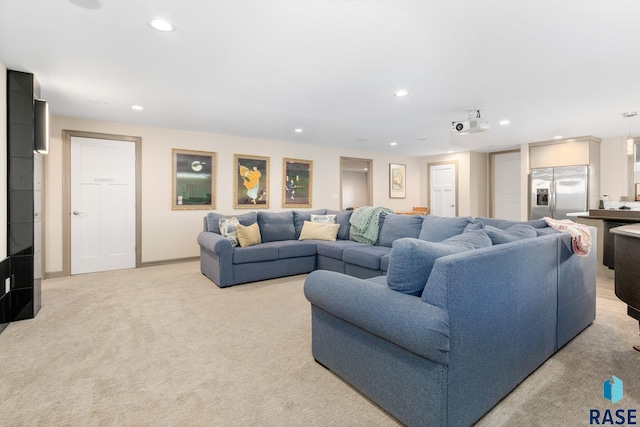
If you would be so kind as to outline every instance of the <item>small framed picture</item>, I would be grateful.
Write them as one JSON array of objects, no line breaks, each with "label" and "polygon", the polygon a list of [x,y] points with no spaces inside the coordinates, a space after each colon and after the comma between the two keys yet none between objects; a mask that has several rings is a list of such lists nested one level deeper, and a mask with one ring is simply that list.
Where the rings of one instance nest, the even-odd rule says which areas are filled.
[{"label": "small framed picture", "polygon": [[406,198],[406,165],[389,163],[389,198]]},{"label": "small framed picture", "polygon": [[216,153],[210,152],[197,151],[177,149],[172,149],[172,210],[179,210],[198,209],[207,210],[211,210],[215,209],[215,183],[216,161]]},{"label": "small framed picture", "polygon": [[237,209],[247,208],[250,209],[269,209],[269,157],[235,154],[234,157],[234,198],[233,207]]},{"label": "small framed picture", "polygon": [[312,160],[303,160],[297,159],[283,158],[283,187],[282,208],[291,208],[312,207]]}]

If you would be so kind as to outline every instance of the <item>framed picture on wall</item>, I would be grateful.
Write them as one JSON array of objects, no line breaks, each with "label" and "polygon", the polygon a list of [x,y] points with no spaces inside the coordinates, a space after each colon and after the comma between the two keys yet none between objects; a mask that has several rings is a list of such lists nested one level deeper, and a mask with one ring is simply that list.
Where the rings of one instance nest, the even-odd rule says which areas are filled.
[{"label": "framed picture on wall", "polygon": [[172,149],[172,209],[177,210],[197,209],[210,210],[215,209],[215,183],[216,161],[216,153],[210,152],[197,151],[177,149]]},{"label": "framed picture on wall", "polygon": [[282,208],[288,208],[312,207],[312,160],[303,160],[297,159],[283,158],[283,185]]},{"label": "framed picture on wall", "polygon": [[269,209],[269,157],[235,154],[234,157],[234,199],[233,208],[249,208],[251,209],[260,208]]},{"label": "framed picture on wall", "polygon": [[406,198],[406,165],[389,163],[389,198]]}]

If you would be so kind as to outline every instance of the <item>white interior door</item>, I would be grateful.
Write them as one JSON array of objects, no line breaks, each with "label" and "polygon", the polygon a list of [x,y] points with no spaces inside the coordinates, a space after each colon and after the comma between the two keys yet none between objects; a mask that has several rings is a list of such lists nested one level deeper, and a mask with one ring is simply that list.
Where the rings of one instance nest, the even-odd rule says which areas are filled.
[{"label": "white interior door", "polygon": [[135,143],[131,142],[77,137],[71,137],[71,274],[77,274],[135,267]]},{"label": "white interior door", "polygon": [[429,167],[430,171],[430,213],[434,215],[441,216],[452,217],[456,216],[456,166],[453,162],[448,164],[432,165]]},{"label": "white interior door", "polygon": [[521,166],[520,152],[513,152],[511,153],[496,154],[492,156],[493,178],[493,200],[492,213],[494,218],[513,220],[520,221],[521,187],[521,178],[520,174]]}]

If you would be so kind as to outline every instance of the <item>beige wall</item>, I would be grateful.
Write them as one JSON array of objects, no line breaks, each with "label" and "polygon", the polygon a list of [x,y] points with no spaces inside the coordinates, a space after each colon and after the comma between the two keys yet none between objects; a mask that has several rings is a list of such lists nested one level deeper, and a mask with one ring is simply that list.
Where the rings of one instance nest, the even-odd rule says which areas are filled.
[{"label": "beige wall", "polygon": [[[46,167],[45,222],[46,262],[45,271],[51,275],[62,271],[62,225],[63,215],[61,203],[62,191],[62,129],[142,137],[142,254],[143,263],[199,256],[199,250],[196,238],[202,227],[202,219],[207,211],[171,211],[171,149],[176,148],[217,152],[218,165],[216,193],[217,211],[227,214],[247,212],[244,210],[233,210],[233,153],[270,156],[270,197],[271,211],[282,211],[282,158],[287,157],[313,160],[314,175],[313,196],[313,208],[340,209],[340,156],[373,159],[373,205],[385,206],[395,210],[407,210],[420,203],[420,161],[416,158],[382,153],[221,135],[141,126],[126,124],[53,116],[50,128],[50,153],[45,157]],[[388,163],[401,163],[407,165],[407,197],[403,199],[389,199],[388,194]]]},{"label": "beige wall", "polygon": [[4,64],[0,61],[0,178],[0,224],[3,224],[0,227],[0,260],[6,258],[7,254],[7,163],[7,74],[7,70]]},{"label": "beige wall", "polygon": [[488,216],[489,180],[489,176],[488,153],[470,152],[470,208],[470,215],[474,217],[483,216]]}]

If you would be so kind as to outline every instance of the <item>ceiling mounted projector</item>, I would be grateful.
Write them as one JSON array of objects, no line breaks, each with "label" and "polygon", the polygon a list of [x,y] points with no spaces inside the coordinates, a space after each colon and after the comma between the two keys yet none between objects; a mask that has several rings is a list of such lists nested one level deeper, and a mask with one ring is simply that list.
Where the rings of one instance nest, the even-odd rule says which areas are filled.
[{"label": "ceiling mounted projector", "polygon": [[451,129],[452,132],[462,135],[470,133],[484,132],[490,130],[490,124],[488,121],[481,119],[480,110],[468,110],[469,116],[468,120],[462,121],[457,121],[452,122]]}]

